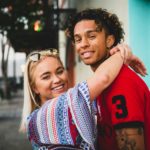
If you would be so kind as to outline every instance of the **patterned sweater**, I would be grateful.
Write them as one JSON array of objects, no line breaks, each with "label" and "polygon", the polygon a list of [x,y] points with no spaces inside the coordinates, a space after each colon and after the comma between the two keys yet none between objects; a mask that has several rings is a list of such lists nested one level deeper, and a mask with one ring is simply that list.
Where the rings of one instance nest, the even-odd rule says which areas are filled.
[{"label": "patterned sweater", "polygon": [[65,145],[74,145],[80,148],[88,150],[93,150],[95,149],[96,137],[96,129],[93,110],[93,106],[90,102],[89,92],[88,87],[86,82],[83,82],[70,89],[65,93],[58,97],[47,101],[41,108],[35,110],[28,118],[28,122],[27,126],[28,130],[28,135],[29,139],[33,146],[33,149],[37,149],[46,145],[51,145],[51,146],[60,144]]}]

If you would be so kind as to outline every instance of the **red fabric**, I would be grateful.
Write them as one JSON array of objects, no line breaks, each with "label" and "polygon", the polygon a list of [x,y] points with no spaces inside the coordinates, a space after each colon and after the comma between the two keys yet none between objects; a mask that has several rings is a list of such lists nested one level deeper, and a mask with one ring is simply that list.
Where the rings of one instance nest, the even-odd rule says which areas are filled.
[{"label": "red fabric", "polygon": [[69,108],[68,112],[69,116],[69,118],[70,130],[74,144],[76,144],[76,140],[79,135],[79,134],[75,125],[72,119],[71,113]]},{"label": "red fabric", "polygon": [[150,144],[147,142],[150,141],[150,93],[148,88],[141,78],[132,71],[132,70],[125,66],[124,65],[120,73],[116,79],[109,88],[104,91],[97,99],[97,104],[98,110],[102,110],[98,112],[98,142],[99,148],[97,149],[108,150],[117,150],[115,138],[115,132],[114,127],[119,125],[121,126],[123,125],[127,127],[129,122],[130,124],[137,122],[142,124],[143,122],[144,126],[145,135],[146,143],[146,150],[150,150]]}]

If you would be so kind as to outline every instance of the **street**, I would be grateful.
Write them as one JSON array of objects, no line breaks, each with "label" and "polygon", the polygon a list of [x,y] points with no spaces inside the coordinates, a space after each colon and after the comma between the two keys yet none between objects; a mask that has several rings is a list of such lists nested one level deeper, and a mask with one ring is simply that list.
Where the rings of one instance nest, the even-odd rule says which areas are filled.
[{"label": "street", "polygon": [[0,150],[31,150],[31,146],[27,138],[26,134],[20,133],[19,133],[18,129],[19,131],[20,120],[22,108],[23,96],[22,91],[20,91],[14,96],[13,97],[13,98],[8,101],[9,100],[4,100],[0,101]]}]

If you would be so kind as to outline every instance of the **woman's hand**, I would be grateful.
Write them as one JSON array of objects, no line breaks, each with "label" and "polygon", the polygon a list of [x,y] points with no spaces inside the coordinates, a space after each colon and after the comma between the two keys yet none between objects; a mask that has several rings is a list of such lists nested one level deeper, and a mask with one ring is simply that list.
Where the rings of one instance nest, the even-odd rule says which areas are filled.
[{"label": "woman's hand", "polygon": [[137,73],[138,73],[143,76],[147,75],[147,71],[145,66],[144,64],[137,56],[133,55],[131,50],[129,46],[125,44],[118,44],[117,46],[113,47],[110,51],[110,55],[112,55],[119,51],[120,51],[122,57],[124,61],[124,64],[128,65]]},{"label": "woman's hand", "polygon": [[145,65],[144,64],[137,56],[133,55],[132,55],[129,65],[133,70],[143,76],[147,75],[147,71]]}]

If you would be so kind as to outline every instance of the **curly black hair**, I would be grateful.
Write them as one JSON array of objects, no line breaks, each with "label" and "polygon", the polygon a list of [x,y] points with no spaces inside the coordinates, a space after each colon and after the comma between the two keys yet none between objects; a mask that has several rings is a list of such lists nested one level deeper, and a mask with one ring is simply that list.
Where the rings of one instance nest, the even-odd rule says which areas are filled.
[{"label": "curly black hair", "polygon": [[114,46],[121,42],[121,40],[124,40],[124,31],[122,27],[122,25],[119,20],[117,16],[114,14],[109,13],[106,9],[99,8],[97,9],[86,9],[71,16],[70,17],[68,20],[66,34],[70,37],[73,42],[74,40],[74,28],[76,24],[82,20],[95,20],[96,23],[100,29],[104,28],[106,32],[107,35],[114,35],[115,39],[115,43],[112,45]]}]

